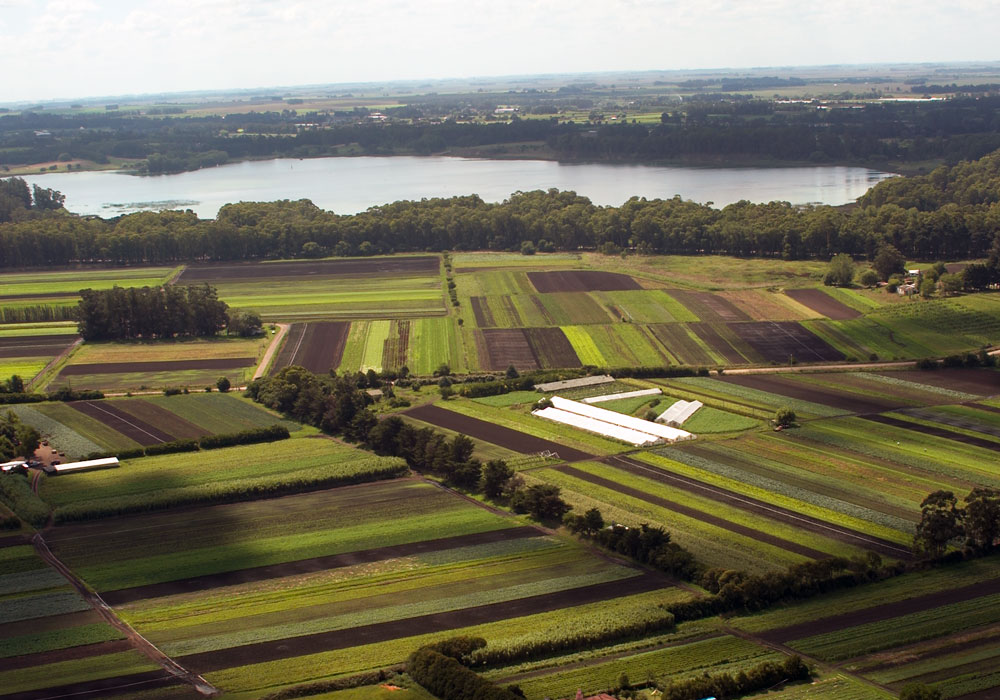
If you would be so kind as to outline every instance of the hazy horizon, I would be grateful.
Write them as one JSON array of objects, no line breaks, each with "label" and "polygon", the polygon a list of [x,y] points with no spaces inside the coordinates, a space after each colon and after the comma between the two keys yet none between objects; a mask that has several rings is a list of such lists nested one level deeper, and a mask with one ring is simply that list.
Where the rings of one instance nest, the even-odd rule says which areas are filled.
[{"label": "hazy horizon", "polygon": [[256,89],[296,86],[564,74],[693,70],[742,70],[765,67],[992,62],[996,60],[994,29],[1000,19],[1000,0],[959,0],[944,6],[924,0],[888,0],[873,6],[859,0],[844,0],[838,4],[811,8],[789,0],[763,0],[752,5],[713,0],[696,5],[670,0],[630,0],[618,3],[554,0],[544,3],[441,0],[421,3],[393,0],[375,5],[261,0],[49,0],[43,4],[26,0],[0,0],[0,42],[6,50],[0,64],[5,70],[4,103],[151,94]]}]

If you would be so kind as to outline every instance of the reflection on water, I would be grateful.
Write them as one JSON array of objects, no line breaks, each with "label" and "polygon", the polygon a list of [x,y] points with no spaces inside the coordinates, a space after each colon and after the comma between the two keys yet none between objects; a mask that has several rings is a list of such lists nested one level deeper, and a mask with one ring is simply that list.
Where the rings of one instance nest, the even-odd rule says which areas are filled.
[{"label": "reflection on water", "polygon": [[737,201],[848,204],[891,174],[861,168],[833,166],[794,168],[683,168],[640,165],[564,164],[548,161],[509,161],[403,156],[272,160],[245,162],[174,175],[139,177],[112,172],[55,173],[24,178],[30,183],[63,191],[67,208],[75,213],[111,216],[144,209],[189,208],[205,219],[215,216],[220,206],[229,202],[309,199],[322,208],[346,215],[398,200],[477,194],[486,201],[502,201],[514,192],[553,188],[576,191],[599,205],[620,205],[630,197],[669,198],[678,195],[685,199],[721,207]]}]

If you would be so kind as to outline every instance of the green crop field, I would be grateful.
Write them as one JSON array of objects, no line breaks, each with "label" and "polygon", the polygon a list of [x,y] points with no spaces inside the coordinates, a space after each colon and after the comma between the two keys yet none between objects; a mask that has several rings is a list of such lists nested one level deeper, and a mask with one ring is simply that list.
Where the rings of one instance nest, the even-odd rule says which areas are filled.
[{"label": "green crop field", "polygon": [[51,272],[5,273],[0,284],[0,297],[16,295],[23,296],[62,293],[75,293],[87,288],[96,290],[109,289],[114,286],[129,287],[155,286],[164,284],[176,274],[180,268],[162,267],[141,267],[137,268],[118,268]]},{"label": "green crop field", "polygon": [[284,420],[278,415],[247,399],[235,395],[214,392],[171,396],[155,396],[143,397],[143,400],[170,411],[213,434],[226,434],[254,428],[266,427],[278,423],[284,425],[291,431],[301,430],[302,426],[292,421]]}]

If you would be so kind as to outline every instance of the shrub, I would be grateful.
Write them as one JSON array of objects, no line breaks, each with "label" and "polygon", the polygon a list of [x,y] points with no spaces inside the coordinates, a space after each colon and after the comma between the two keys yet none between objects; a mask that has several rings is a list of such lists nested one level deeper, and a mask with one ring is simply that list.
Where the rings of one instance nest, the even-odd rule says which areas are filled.
[{"label": "shrub", "polygon": [[442,653],[431,647],[423,647],[412,654],[407,661],[407,671],[412,678],[440,700],[467,700],[471,698],[478,700],[518,700],[518,696],[506,688],[502,688],[483,678],[465,666],[458,660]]},{"label": "shrub", "polygon": [[43,527],[49,519],[49,507],[34,493],[26,476],[18,474],[5,474],[0,476],[0,498],[17,516],[35,527]]},{"label": "shrub", "polygon": [[151,445],[145,448],[145,456],[151,456],[171,453],[186,452],[198,451],[198,441],[191,439],[185,439]]},{"label": "shrub", "polygon": [[276,441],[290,438],[290,433],[286,427],[278,424],[267,427],[246,430],[236,433],[207,436],[200,439],[200,447],[207,450],[236,445],[242,445]]},{"label": "shrub", "polygon": [[166,396],[170,396],[179,395],[183,393],[181,388],[177,387],[170,387],[163,390],[163,394]]},{"label": "shrub", "polygon": [[47,400],[46,396],[42,394],[17,392],[11,393],[0,393],[0,404],[18,404],[40,402]]}]

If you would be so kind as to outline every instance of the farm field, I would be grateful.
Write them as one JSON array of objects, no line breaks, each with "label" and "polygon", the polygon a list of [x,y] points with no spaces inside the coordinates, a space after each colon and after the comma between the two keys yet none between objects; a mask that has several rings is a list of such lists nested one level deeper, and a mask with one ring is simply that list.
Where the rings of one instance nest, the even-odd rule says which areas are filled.
[{"label": "farm field", "polygon": [[51,361],[70,348],[77,338],[75,324],[71,327],[55,325],[31,324],[32,328],[25,328],[21,334],[16,324],[9,324],[0,331],[0,377],[7,378],[13,375],[19,376],[28,385]]},{"label": "farm field", "polygon": [[78,388],[94,388],[111,391],[123,391],[176,386],[200,388],[211,385],[221,376],[227,376],[233,384],[239,386],[246,383],[265,351],[270,338],[263,336],[259,338],[247,339],[225,337],[171,341],[83,343],[46,385],[49,390],[68,385]]},{"label": "farm field", "polygon": [[220,299],[234,307],[254,309],[266,320],[302,320],[352,318],[393,318],[444,314],[444,300],[441,289],[439,256],[397,256],[392,257],[339,260],[271,262],[228,265],[188,266],[178,280],[177,284],[211,284],[218,289]]},{"label": "farm field", "polygon": [[[54,528],[46,537],[52,550],[115,606],[117,613],[173,658],[228,690],[253,690],[365,670],[398,662],[429,637],[445,637],[453,630],[505,631],[495,639],[515,640],[533,627],[517,623],[529,620],[549,631],[575,625],[616,624],[657,616],[657,602],[683,599],[689,594],[667,587],[661,578],[595,555],[577,544],[486,511],[432,485],[408,478],[268,500],[142,515]],[[85,490],[51,491],[46,483],[42,494],[54,500],[85,496]],[[162,471],[147,458],[149,481]],[[100,494],[111,485],[107,482],[86,487]],[[339,661],[316,667],[321,656]]]},{"label": "farm field", "polygon": [[230,394],[211,393],[171,396],[158,396],[63,403],[51,402],[15,405],[10,408],[24,421],[36,427],[55,449],[75,458],[80,458],[95,452],[132,449],[178,439],[195,438],[205,435],[233,433],[280,423],[293,431],[302,428],[296,423],[286,421],[257,405]]}]

